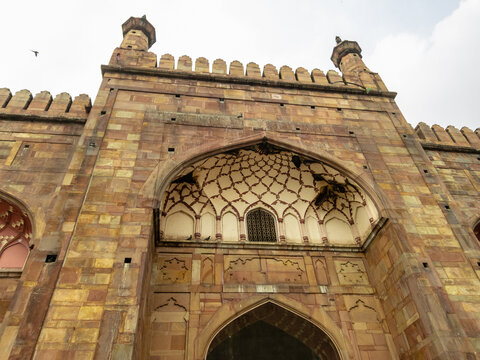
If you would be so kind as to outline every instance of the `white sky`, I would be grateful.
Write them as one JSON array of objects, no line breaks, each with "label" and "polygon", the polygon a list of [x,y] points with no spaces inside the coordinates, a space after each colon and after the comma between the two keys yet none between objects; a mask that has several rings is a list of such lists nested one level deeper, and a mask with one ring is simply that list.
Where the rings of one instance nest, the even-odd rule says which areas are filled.
[{"label": "white sky", "polygon": [[[204,55],[211,63],[218,57],[228,62],[238,60],[245,64],[252,61],[262,66],[270,62],[278,68],[286,64],[294,69],[301,66],[308,69],[319,68],[324,71],[335,68],[330,60],[336,34],[347,40],[357,40],[363,50],[364,61],[371,70],[378,72],[390,90],[398,92],[397,102],[408,121],[414,126],[421,121],[431,124],[466,126],[474,130],[480,127],[480,117],[474,105],[480,100],[480,68],[477,64],[480,50],[480,0],[269,0],[220,1],[210,0],[143,1],[140,6],[131,1],[116,0],[46,1],[9,1],[2,5],[2,52],[0,56],[0,87],[7,87],[13,92],[27,88],[34,94],[42,90],[49,90],[53,96],[64,91],[74,96],[84,92],[94,98],[101,81],[100,64],[107,64],[114,49],[122,40],[121,24],[129,17],[147,15],[148,20],[156,27],[157,43],[150,49],[160,57],[164,53],[171,53],[176,59],[185,53],[194,59]],[[37,59],[29,49],[39,50]]]}]

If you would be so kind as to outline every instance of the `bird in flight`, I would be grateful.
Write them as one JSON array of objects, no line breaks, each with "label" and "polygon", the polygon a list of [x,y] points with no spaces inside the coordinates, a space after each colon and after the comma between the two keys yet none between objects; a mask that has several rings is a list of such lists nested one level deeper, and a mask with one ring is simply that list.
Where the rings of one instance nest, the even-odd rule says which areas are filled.
[{"label": "bird in flight", "polygon": [[35,57],[37,57],[39,53],[39,51],[33,50],[29,50],[35,54]]}]

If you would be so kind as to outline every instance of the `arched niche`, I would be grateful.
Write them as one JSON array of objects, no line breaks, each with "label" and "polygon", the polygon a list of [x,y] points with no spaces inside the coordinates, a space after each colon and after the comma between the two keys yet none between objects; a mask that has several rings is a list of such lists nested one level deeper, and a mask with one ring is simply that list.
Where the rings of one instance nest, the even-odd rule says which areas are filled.
[{"label": "arched niche", "polygon": [[[378,198],[372,195],[373,191],[364,189],[365,182],[360,175],[309,156],[263,141],[255,144],[222,152],[218,150],[213,154],[205,154],[185,163],[174,176],[169,185],[161,185],[160,189],[166,189],[160,200],[161,213],[168,217],[169,213],[180,204],[193,210],[199,220],[207,211],[216,214],[216,232],[222,232],[223,241],[236,241],[245,235],[248,240],[248,213],[259,204],[275,216],[276,232],[275,238],[286,236],[287,242],[303,244],[303,236],[308,236],[311,244],[324,245],[327,236],[329,246],[343,246],[348,245],[361,247],[370,236],[380,218],[380,212],[376,207]],[[308,224],[294,225],[293,217],[308,220]],[[195,234],[201,234],[202,222],[195,225]],[[230,210],[237,219],[237,226],[230,226],[234,223],[232,215],[224,216]],[[341,221],[331,221],[331,213],[339,213],[333,217]],[[277,224],[277,217],[282,217],[283,223]],[[340,233],[331,232],[333,228],[340,229]],[[328,222],[330,236],[326,235]],[[345,225],[351,229],[346,231]],[[285,219],[286,214],[292,215]],[[316,217],[318,224],[313,221]]]},{"label": "arched niche", "polygon": [[216,217],[212,214],[212,213],[209,212],[202,214],[200,220],[201,224],[200,228],[201,232],[201,237],[204,239],[209,238],[207,239],[211,239],[215,238]]},{"label": "arched niche", "polygon": [[331,243],[341,245],[354,245],[354,238],[350,224],[344,220],[336,217],[332,217],[325,222],[325,227],[327,235],[328,241]]},{"label": "arched niche", "polygon": [[167,215],[165,222],[165,238],[173,240],[191,240],[193,236],[194,230],[194,220],[192,216],[184,211],[179,210]]},{"label": "arched niche", "polygon": [[290,213],[284,216],[285,235],[286,241],[288,243],[302,243],[303,241],[301,233],[300,224],[299,219],[294,215]]},{"label": "arched niche", "polygon": [[238,218],[233,212],[229,211],[222,215],[222,239],[225,241],[238,241],[239,239]]},{"label": "arched niche", "polygon": [[356,226],[360,236],[361,237],[369,236],[368,235],[371,230],[371,224],[369,219],[370,219],[367,211],[365,207],[361,206],[358,206],[355,210],[354,222]]},{"label": "arched niche", "polygon": [[311,216],[307,216],[305,222],[309,239],[312,244],[320,244],[322,240],[321,237],[319,225],[318,221],[315,217]]},{"label": "arched niche", "polygon": [[12,201],[0,198],[0,239],[2,239],[0,246],[0,269],[22,269],[29,253],[30,242],[32,237],[32,225],[28,214]]}]

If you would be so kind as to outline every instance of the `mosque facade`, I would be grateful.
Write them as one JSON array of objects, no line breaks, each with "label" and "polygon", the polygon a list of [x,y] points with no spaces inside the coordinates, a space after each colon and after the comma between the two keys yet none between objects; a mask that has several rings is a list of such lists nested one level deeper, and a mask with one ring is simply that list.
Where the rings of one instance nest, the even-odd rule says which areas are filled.
[{"label": "mosque facade", "polygon": [[145,359],[166,360],[269,359],[364,360],[397,359],[480,359],[480,129],[417,125],[414,129],[403,116],[380,76],[365,65],[358,42],[338,39],[330,59],[340,72],[265,65],[262,71],[256,63],[227,62],[182,56],[176,61],[169,53],[159,57],[148,50],[156,40],[155,29],[146,18],[131,17],[122,26],[123,40],[102,70],[103,78],[96,98],[59,94],[0,91],[0,359]]}]

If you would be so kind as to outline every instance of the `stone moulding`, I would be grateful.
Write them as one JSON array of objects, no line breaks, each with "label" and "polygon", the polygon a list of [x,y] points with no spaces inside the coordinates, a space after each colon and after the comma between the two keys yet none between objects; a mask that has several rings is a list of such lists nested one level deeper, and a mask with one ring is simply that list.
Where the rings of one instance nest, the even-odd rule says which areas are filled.
[{"label": "stone moulding", "polygon": [[127,67],[111,65],[102,65],[101,69],[103,77],[108,77],[108,72],[132,74],[137,75],[147,75],[160,77],[177,78],[206,81],[217,82],[230,83],[246,85],[255,85],[280,88],[290,88],[304,90],[336,92],[354,94],[362,94],[370,96],[377,96],[394,99],[398,93],[388,91],[368,90],[368,94],[365,89],[357,88],[350,88],[343,86],[327,85],[311,83],[303,83],[296,81],[281,81],[271,80],[264,78],[254,78],[250,77],[225,75],[207,73],[185,72],[176,70],[171,71],[155,68],[149,68]]},{"label": "stone moulding", "polygon": [[17,121],[27,121],[42,122],[65,123],[85,124],[86,120],[86,117],[80,117],[60,116],[38,115],[23,113],[16,114],[6,113],[0,113],[0,119],[3,119]]},{"label": "stone moulding", "polygon": [[452,145],[441,144],[427,143],[420,141],[420,143],[423,149],[428,150],[440,151],[449,152],[458,152],[463,153],[480,154],[480,149],[477,149],[469,147],[464,146]]}]

